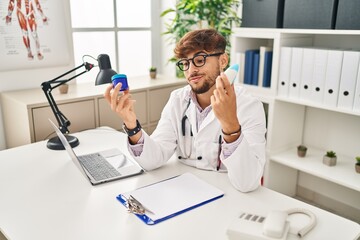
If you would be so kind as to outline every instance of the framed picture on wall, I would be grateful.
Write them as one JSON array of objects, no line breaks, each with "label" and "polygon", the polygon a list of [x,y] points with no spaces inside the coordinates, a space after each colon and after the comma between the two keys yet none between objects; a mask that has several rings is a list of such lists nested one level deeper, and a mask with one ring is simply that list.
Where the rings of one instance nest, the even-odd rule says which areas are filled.
[{"label": "framed picture on wall", "polygon": [[67,64],[70,59],[70,50],[68,40],[68,35],[65,22],[65,13],[63,1],[43,0],[1,0],[0,5],[0,71],[9,71],[18,69],[37,68],[49,67],[63,65]]}]

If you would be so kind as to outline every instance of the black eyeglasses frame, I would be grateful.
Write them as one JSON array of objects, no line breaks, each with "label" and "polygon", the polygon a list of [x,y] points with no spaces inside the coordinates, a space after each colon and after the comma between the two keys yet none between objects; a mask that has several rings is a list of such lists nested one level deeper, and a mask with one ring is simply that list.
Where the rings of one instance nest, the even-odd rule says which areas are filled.
[{"label": "black eyeglasses frame", "polygon": [[[190,65],[190,61],[192,62],[194,66],[199,67],[201,67],[205,65],[206,63],[206,58],[209,57],[215,56],[219,56],[225,53],[223,52],[217,52],[219,53],[205,54],[201,53],[197,54],[192,58],[186,59],[180,59],[176,64],[177,67],[182,71],[187,71],[189,69]],[[204,63],[202,65],[198,65],[194,62],[194,58],[198,57],[201,56],[204,58]],[[184,60],[188,62],[187,68],[183,68],[184,65],[180,63]]]}]

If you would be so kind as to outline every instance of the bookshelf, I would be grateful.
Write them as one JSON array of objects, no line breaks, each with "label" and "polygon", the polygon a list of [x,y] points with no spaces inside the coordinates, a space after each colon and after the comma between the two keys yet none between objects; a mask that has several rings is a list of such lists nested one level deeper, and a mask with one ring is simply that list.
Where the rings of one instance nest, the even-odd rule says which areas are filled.
[{"label": "bookshelf", "polygon": [[[352,30],[318,30],[255,28],[234,28],[232,37],[231,62],[236,62],[233,56],[249,49],[258,48],[262,46],[270,46],[273,50],[271,81],[271,86],[267,88],[238,83],[246,88],[268,106],[267,122],[267,147],[266,147],[268,163],[265,170],[264,180],[265,186],[290,196],[297,196],[299,187],[305,188],[314,193],[348,205],[360,212],[360,205],[352,199],[360,199],[360,174],[355,173],[355,156],[360,156],[360,112],[349,109],[341,109],[310,100],[296,99],[278,94],[280,66],[281,47],[306,47],[322,49],[360,50],[360,31]],[[322,156],[329,150],[335,151],[338,156],[337,166],[330,167],[322,164]],[[305,158],[299,158],[296,153],[296,147],[301,144],[308,146],[308,152]],[[339,195],[335,189],[341,189],[345,194]]]}]

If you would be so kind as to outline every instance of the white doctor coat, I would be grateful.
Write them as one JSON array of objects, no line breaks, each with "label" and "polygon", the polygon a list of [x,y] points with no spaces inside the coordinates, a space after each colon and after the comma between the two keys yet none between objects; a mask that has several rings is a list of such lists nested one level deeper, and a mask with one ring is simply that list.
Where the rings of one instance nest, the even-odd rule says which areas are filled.
[{"label": "white doctor coat", "polygon": [[[172,156],[175,152],[182,163],[203,169],[216,171],[218,162],[219,152],[219,135],[221,135],[221,127],[213,112],[211,110],[197,130],[196,119],[196,106],[190,99],[190,86],[186,86],[172,92],[168,101],[163,110],[157,127],[151,136],[150,136],[143,131],[144,141],[143,150],[140,156],[134,156],[137,162],[146,170],[151,170],[159,167],[166,163]],[[220,171],[227,172],[229,178],[234,187],[240,191],[245,192],[251,191],[259,187],[266,160],[265,155],[265,143],[266,123],[263,106],[261,102],[247,93],[245,89],[237,85],[235,88],[237,103],[237,114],[241,127],[241,140],[235,151],[231,155],[225,159],[221,153],[222,161]],[[182,120],[186,114],[187,118],[185,121],[185,136],[183,136],[182,127]]]}]

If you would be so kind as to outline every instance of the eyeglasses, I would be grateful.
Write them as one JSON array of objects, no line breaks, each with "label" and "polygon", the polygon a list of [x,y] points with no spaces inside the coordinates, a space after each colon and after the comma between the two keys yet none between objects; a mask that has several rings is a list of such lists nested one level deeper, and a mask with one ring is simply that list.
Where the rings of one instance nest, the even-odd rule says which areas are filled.
[{"label": "eyeglasses", "polygon": [[179,69],[182,71],[186,71],[189,69],[190,65],[190,61],[192,62],[194,66],[199,67],[201,67],[205,65],[207,57],[216,56],[223,54],[223,52],[218,52],[220,53],[207,54],[203,54],[197,55],[192,58],[188,59],[182,59],[175,64],[179,67]]}]

